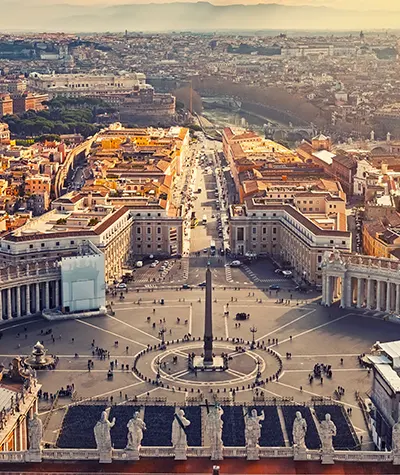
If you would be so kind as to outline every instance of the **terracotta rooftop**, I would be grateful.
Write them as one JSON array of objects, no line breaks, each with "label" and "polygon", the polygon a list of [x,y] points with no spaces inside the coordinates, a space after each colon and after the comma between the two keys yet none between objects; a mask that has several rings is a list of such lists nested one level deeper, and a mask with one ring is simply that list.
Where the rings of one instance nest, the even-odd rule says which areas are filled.
[{"label": "terracotta rooftop", "polygon": [[400,474],[400,467],[389,463],[357,462],[337,462],[333,465],[323,465],[318,461],[296,462],[292,459],[264,459],[257,461],[250,461],[232,458],[216,462],[203,458],[191,458],[186,461],[176,461],[169,458],[150,458],[132,462],[114,462],[110,464],[101,464],[92,461],[58,462],[26,463],[22,464],[16,463],[0,464],[0,473],[17,473],[21,475],[37,473],[54,474],[69,474],[82,473],[86,475],[94,473],[104,473],[117,474],[130,473],[141,474],[146,473],[167,475],[181,473],[201,475],[206,474],[211,475],[213,466],[218,464],[221,475],[257,474],[268,475],[324,474],[335,475],[363,475]]}]

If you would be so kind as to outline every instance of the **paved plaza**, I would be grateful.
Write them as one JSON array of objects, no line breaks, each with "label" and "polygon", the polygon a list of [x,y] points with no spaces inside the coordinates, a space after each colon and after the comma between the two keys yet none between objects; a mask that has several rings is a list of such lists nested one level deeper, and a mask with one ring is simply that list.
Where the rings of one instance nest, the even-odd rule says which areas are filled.
[{"label": "paved plaza", "polygon": [[[398,338],[399,325],[365,315],[363,312],[322,308],[317,301],[292,300],[290,305],[277,304],[275,297],[259,291],[216,289],[213,294],[213,331],[216,338],[215,353],[225,352],[232,355],[229,369],[224,373],[201,373],[196,376],[187,370],[187,353],[201,351],[202,341],[192,341],[204,336],[204,291],[200,289],[193,290],[135,291],[127,292],[125,300],[114,303],[115,316],[109,316],[50,323],[40,318],[12,323],[2,330],[0,362],[6,366],[15,355],[28,355],[38,339],[60,359],[56,370],[39,372],[39,379],[45,392],[54,393],[59,389],[73,383],[79,398],[113,397],[113,402],[119,404],[135,396],[166,397],[169,402],[183,403],[186,397],[201,393],[211,401],[215,392],[230,394],[231,388],[235,389],[235,401],[246,402],[253,400],[254,389],[248,387],[255,379],[258,368],[261,372],[261,379],[267,379],[276,372],[281,360],[282,370],[278,381],[269,381],[257,389],[267,397],[292,396],[297,403],[307,401],[314,396],[334,396],[335,389],[341,385],[346,391],[340,402],[353,410],[351,418],[357,432],[365,437],[364,444],[369,444],[362,416],[355,398],[355,391],[365,394],[370,388],[372,375],[358,365],[358,355],[369,351],[375,341],[390,341]],[[138,362],[139,376],[131,371],[135,355],[150,346],[160,344],[160,328],[166,329],[164,338],[171,342],[165,352],[156,349],[147,353]],[[332,365],[333,374],[331,379],[324,377],[323,382],[315,379],[310,385],[308,377],[317,362]],[[52,416],[45,439],[54,443],[63,411]],[[92,354],[92,341],[95,345],[110,352],[110,357],[102,361]],[[151,380],[155,380],[158,367],[164,387],[158,387],[144,380],[144,374]],[[240,329],[234,315],[239,312],[249,313],[251,318],[240,322]],[[111,361],[118,361],[113,378],[108,381],[107,372]],[[258,329],[254,336],[259,346],[250,351],[251,327]],[[58,408],[74,403],[68,399],[59,399]],[[94,368],[89,372],[87,367],[88,359],[94,360]],[[47,413],[49,405],[43,403],[41,409],[44,418]],[[188,342],[181,342],[185,335],[192,335]],[[244,339],[244,343],[232,342],[232,338]],[[50,335],[44,335],[51,327],[55,342]],[[223,315],[229,303],[229,316]],[[237,351],[239,346],[246,348],[246,352]],[[164,305],[154,302],[164,298]],[[292,353],[291,359],[287,359],[286,353]],[[122,368],[122,364],[129,366],[129,370]],[[267,352],[270,347],[275,353]]]}]

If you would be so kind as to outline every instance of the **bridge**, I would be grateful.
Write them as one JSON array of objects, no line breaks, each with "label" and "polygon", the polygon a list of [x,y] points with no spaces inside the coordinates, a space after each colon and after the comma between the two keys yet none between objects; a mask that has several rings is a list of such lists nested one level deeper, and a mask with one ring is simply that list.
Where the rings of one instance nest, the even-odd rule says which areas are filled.
[{"label": "bridge", "polygon": [[89,152],[93,143],[98,137],[98,133],[93,136],[87,139],[76,147],[68,152],[65,160],[58,170],[56,174],[53,187],[53,191],[55,199],[59,198],[62,194],[62,189],[63,191],[65,181],[68,175],[70,168],[73,167],[76,158],[82,154],[86,156]]}]

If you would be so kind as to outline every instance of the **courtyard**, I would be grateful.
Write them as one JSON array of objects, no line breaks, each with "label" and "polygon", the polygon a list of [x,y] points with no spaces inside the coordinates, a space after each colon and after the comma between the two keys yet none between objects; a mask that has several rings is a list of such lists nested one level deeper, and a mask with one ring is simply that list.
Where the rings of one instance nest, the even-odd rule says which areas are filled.
[{"label": "courtyard", "polygon": [[[298,404],[320,396],[336,398],[335,391],[340,385],[345,390],[339,401],[347,409],[352,409],[351,420],[358,436],[363,435],[363,447],[371,448],[363,417],[355,396],[357,391],[364,397],[371,386],[372,374],[359,365],[358,355],[368,352],[375,341],[388,341],[398,339],[399,326],[367,315],[360,311],[321,308],[318,301],[293,298],[289,303],[277,303],[276,297],[260,290],[230,290],[216,289],[213,293],[213,321],[214,351],[217,356],[223,353],[231,356],[228,369],[223,372],[192,372],[188,370],[187,359],[189,353],[201,354],[204,329],[204,290],[196,288],[192,290],[164,290],[148,289],[127,292],[124,299],[113,303],[114,315],[84,319],[49,322],[41,318],[9,323],[2,331],[0,363],[7,366],[13,357],[28,355],[36,341],[41,340],[50,353],[59,356],[59,362],[55,370],[38,371],[38,376],[44,392],[55,394],[58,389],[74,384],[77,399],[112,398],[113,404],[124,404],[135,397],[164,398],[170,403],[183,404],[188,397],[199,397],[212,401],[214,397],[233,397],[236,402],[250,402],[255,394],[269,398],[290,397]],[[66,408],[77,401],[60,397],[46,425],[45,442],[54,443]],[[309,377],[317,363],[331,366],[332,377],[315,378],[310,384]],[[49,415],[50,401],[41,401],[40,410],[43,420]],[[250,315],[249,319],[238,321],[234,318],[239,311]],[[96,347],[106,350],[106,359],[100,359],[96,353]],[[165,351],[158,349],[162,338],[161,329],[167,343]],[[138,360],[136,373],[132,371],[135,356],[144,351]],[[106,378],[112,361],[114,365],[113,378]],[[262,385],[253,387],[258,372]],[[279,296],[285,300],[290,297],[283,290]],[[88,371],[88,360],[93,360],[93,367]],[[274,376],[281,366],[278,381]]]}]

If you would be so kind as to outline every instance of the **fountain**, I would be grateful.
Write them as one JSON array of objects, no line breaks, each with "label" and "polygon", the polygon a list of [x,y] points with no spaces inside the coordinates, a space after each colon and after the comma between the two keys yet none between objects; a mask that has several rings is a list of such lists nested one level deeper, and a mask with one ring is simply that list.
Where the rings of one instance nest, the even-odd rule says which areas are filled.
[{"label": "fountain", "polygon": [[24,363],[35,369],[42,369],[50,366],[55,364],[55,357],[51,355],[47,355],[47,351],[42,344],[38,341],[34,346],[32,350],[31,355],[24,359]]}]

